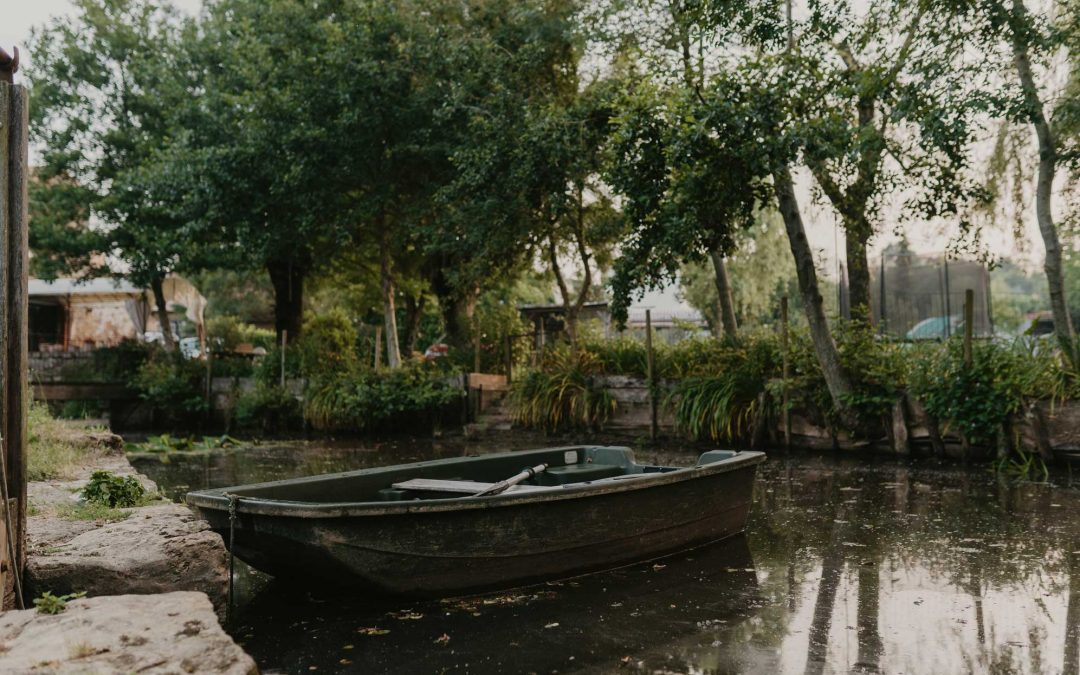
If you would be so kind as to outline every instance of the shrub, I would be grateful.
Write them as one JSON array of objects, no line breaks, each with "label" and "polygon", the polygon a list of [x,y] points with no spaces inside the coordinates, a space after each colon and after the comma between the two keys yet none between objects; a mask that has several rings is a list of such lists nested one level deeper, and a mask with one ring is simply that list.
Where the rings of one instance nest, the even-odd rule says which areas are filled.
[{"label": "shrub", "polygon": [[233,351],[241,344],[250,344],[254,346],[269,349],[275,345],[275,335],[274,331],[263,329],[253,325],[242,322],[236,316],[221,316],[208,319],[206,323],[207,337],[215,351]]},{"label": "shrub", "polygon": [[524,426],[553,431],[575,428],[601,428],[616,408],[616,402],[605,388],[595,384],[594,377],[601,369],[599,360],[592,352],[582,351],[575,357],[564,344],[546,354],[541,368],[532,370],[512,385],[509,399],[512,413],[516,421]]},{"label": "shrub", "polygon": [[1075,396],[1075,384],[1060,354],[1055,351],[1040,352],[1020,341],[1005,345],[982,341],[973,345],[971,367],[964,365],[962,339],[954,338],[943,345],[920,353],[911,370],[910,390],[922,403],[928,414],[953,427],[970,443],[977,445],[994,443],[1009,417],[1019,411],[1024,398],[1065,398]]},{"label": "shrub", "polygon": [[201,361],[185,359],[178,354],[168,354],[163,352],[156,355],[141,366],[133,379],[132,384],[143,400],[147,402],[169,423],[178,423],[190,421],[191,417],[206,410],[205,387],[205,366]]},{"label": "shrub", "polygon": [[450,373],[434,364],[420,361],[411,361],[399,368],[372,370],[355,367],[347,372],[324,376],[308,387],[303,416],[316,428],[326,430],[377,431],[392,429],[419,429],[436,424],[443,408],[460,400],[464,392],[448,381]]},{"label": "shrub", "polygon": [[277,385],[266,385],[259,382],[253,390],[243,395],[237,400],[234,411],[234,420],[239,428],[258,430],[266,433],[296,429],[302,425],[302,414],[301,405],[290,391]]},{"label": "shrub", "polygon": [[300,362],[300,370],[305,376],[314,377],[324,373],[331,373],[353,368],[358,361],[357,345],[358,341],[358,331],[343,310],[335,309],[309,319],[304,323],[304,331],[299,342]]},{"label": "shrub", "polygon": [[134,476],[120,476],[104,470],[97,470],[92,473],[89,481],[80,494],[87,502],[111,508],[125,508],[137,506],[145,500],[147,496],[145,488]]}]

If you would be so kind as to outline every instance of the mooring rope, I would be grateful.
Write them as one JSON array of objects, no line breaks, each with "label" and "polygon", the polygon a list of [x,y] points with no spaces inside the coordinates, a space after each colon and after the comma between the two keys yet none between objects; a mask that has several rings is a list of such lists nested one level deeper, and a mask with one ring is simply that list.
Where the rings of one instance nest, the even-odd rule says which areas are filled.
[{"label": "mooring rope", "polygon": [[237,504],[240,498],[233,494],[226,494],[229,500],[228,510],[229,520],[229,541],[228,545],[229,563],[228,594],[228,603],[226,617],[226,623],[231,624],[233,618],[234,606],[234,559],[235,561],[234,550],[235,526],[237,518]]},{"label": "mooring rope", "polygon": [[[0,454],[0,476],[0,497],[3,501],[6,536],[17,605],[19,609],[25,609],[21,578],[17,557],[14,529],[12,525],[8,483],[7,460],[5,452]],[[2,446],[2,439],[0,439],[0,446]]]}]

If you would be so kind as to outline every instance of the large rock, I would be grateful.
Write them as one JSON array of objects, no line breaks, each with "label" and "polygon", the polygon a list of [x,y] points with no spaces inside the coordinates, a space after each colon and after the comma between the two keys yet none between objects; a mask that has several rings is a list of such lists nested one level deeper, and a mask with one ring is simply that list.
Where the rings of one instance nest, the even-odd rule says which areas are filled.
[{"label": "large rock", "polygon": [[89,596],[161,593],[180,590],[201,591],[207,594],[219,611],[224,611],[228,578],[226,553],[222,539],[185,507],[174,504],[136,508],[127,519],[83,531],[85,524],[77,524],[66,529],[56,527],[55,521],[48,525],[29,522],[30,553],[27,560],[26,579],[28,589],[33,596],[49,590],[57,595],[73,592],[86,592]]},{"label": "large rock", "polygon": [[255,662],[222,630],[206,595],[193,592],[174,592],[160,595],[127,595],[81,599],[69,602],[65,610],[55,615],[41,614],[34,610],[12,611],[0,615],[0,673],[149,673],[153,674],[210,673],[245,675],[258,673]]}]

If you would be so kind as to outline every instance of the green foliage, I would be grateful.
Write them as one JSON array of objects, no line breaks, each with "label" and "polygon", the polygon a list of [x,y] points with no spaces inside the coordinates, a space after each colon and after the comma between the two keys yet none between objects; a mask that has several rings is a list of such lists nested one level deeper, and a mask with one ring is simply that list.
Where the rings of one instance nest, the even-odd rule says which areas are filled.
[{"label": "green foliage", "polygon": [[177,423],[191,420],[196,415],[206,410],[205,387],[205,367],[202,361],[184,359],[178,354],[170,354],[162,352],[157,354],[140,366],[131,383],[142,399],[151,405],[166,423]]},{"label": "green foliage", "polygon": [[[783,223],[774,211],[757,211],[753,225],[746,230],[737,233],[736,249],[725,259],[736,315],[740,328],[765,326],[777,322],[781,296],[787,295],[791,300],[790,315],[797,322],[801,315],[801,298],[794,284],[795,270]],[[711,262],[699,261],[683,265],[679,273],[679,292],[681,297],[704,316],[715,336],[721,334],[715,271]],[[826,286],[831,282],[819,278],[823,296],[829,298],[836,295]]]},{"label": "green foliage", "polygon": [[64,611],[69,601],[85,597],[85,592],[72,593],[59,596],[55,596],[50,591],[44,591],[40,597],[34,599],[33,603],[39,613],[51,615],[55,615]]},{"label": "green foliage", "polygon": [[541,368],[530,371],[513,383],[509,399],[514,418],[523,426],[551,431],[558,431],[577,428],[600,429],[616,408],[616,401],[605,388],[594,381],[594,377],[601,374],[597,358],[588,352],[579,352],[576,356],[565,346],[561,346],[546,354]]},{"label": "green foliage", "polygon": [[237,400],[233,414],[236,425],[241,428],[266,433],[279,432],[301,428],[302,418],[302,411],[300,403],[292,392],[276,384],[269,384],[258,383],[253,390],[244,394]]},{"label": "green foliage", "polygon": [[358,332],[350,318],[339,308],[335,308],[330,311],[308,319],[304,325],[304,330],[300,343],[300,367],[305,376],[313,377],[352,369],[358,362],[357,344],[358,340]]},{"label": "green foliage", "polygon": [[120,476],[104,470],[97,470],[92,473],[89,481],[79,494],[87,502],[111,508],[126,508],[138,506],[147,498],[146,490],[134,475]]},{"label": "green foliage", "polygon": [[[274,347],[264,356],[254,362],[253,375],[258,384],[266,386],[280,385],[282,369],[282,352],[281,347]],[[303,359],[303,352],[300,346],[294,344],[286,346],[284,368],[286,380],[305,376],[302,369]]]},{"label": "green foliage", "polygon": [[207,338],[215,352],[227,352],[235,350],[240,344],[249,344],[255,347],[272,348],[275,343],[275,335],[273,331],[259,328],[251,324],[242,322],[238,317],[231,315],[219,315],[207,319],[206,324]]},{"label": "green foliage", "polygon": [[448,381],[453,374],[432,363],[409,361],[400,368],[375,370],[359,368],[346,372],[330,375],[309,385],[304,407],[304,416],[316,429],[361,432],[409,429],[419,431],[437,423],[444,408],[461,400],[464,390]]}]

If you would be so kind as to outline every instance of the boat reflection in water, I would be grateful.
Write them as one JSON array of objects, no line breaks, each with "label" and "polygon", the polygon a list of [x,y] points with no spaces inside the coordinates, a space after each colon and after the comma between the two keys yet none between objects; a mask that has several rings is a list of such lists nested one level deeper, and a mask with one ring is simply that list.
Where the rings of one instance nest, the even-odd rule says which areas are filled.
[{"label": "boat reflection in water", "polygon": [[741,624],[760,603],[756,574],[745,537],[737,537],[655,561],[561,581],[496,593],[435,601],[371,601],[356,595],[343,597],[329,588],[317,593],[290,591],[295,587],[274,580],[246,605],[234,632],[265,671],[304,672],[314,665],[319,671],[427,673],[457,670],[464,672],[561,672],[583,670],[612,671],[647,663],[651,671],[670,659],[673,670],[682,671],[685,663],[721,662],[731,627]]}]

